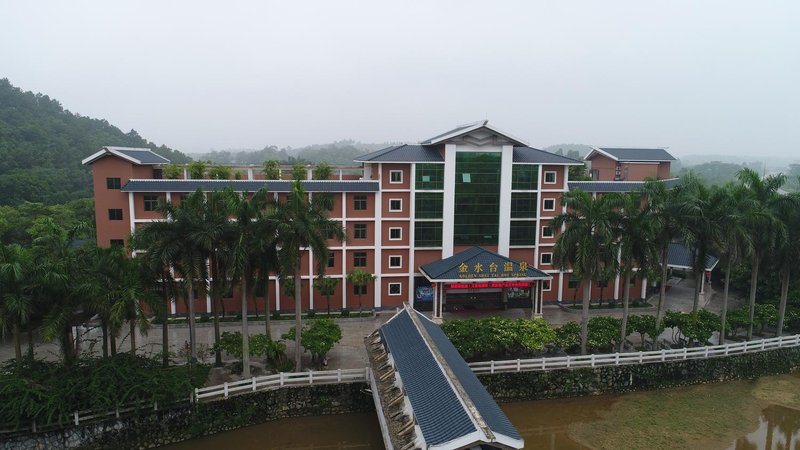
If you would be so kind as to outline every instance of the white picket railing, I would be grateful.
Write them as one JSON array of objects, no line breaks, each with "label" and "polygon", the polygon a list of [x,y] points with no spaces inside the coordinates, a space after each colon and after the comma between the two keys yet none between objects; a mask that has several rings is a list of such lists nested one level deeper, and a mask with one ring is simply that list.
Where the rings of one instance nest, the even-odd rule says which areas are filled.
[{"label": "white picket railing", "polygon": [[313,371],[294,373],[283,373],[252,378],[235,382],[228,382],[218,385],[195,389],[195,397],[196,401],[207,399],[227,398],[232,395],[263,390],[275,389],[283,387],[296,386],[366,382],[368,368],[361,369],[341,369],[326,371]]},{"label": "white picket railing", "polygon": [[468,364],[475,374],[489,374],[507,372],[517,372],[540,371],[589,367],[613,366],[694,359],[702,359],[770,350],[781,348],[796,347],[800,346],[800,335],[792,335],[753,341],[748,341],[722,345],[627,353],[597,354],[578,356],[549,357],[511,360],[475,362]]}]

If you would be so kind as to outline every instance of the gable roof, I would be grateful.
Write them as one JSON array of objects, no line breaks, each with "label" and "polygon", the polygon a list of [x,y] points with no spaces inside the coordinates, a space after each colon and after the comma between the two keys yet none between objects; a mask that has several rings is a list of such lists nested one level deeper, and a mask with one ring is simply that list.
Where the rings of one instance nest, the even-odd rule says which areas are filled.
[{"label": "gable roof", "polygon": [[511,141],[516,145],[523,146],[527,146],[527,142],[512,136],[509,134],[501,131],[492,125],[490,125],[488,120],[483,120],[477,122],[461,125],[453,129],[423,141],[419,144],[426,145],[435,145],[480,129],[485,129],[491,132],[502,136]]},{"label": "gable roof", "polygon": [[[236,192],[255,192],[265,187],[269,192],[287,192],[291,191],[292,180],[207,180],[193,179],[183,180],[161,179],[131,179],[121,188],[121,192],[195,192],[198,188],[208,191],[222,190],[228,187]],[[378,192],[378,181],[366,180],[303,180],[302,184],[306,192]]]},{"label": "gable roof", "polygon": [[[431,281],[455,281],[527,279],[538,280],[551,280],[552,276],[537,269],[532,264],[522,263],[480,247],[474,246],[447,258],[420,266],[420,272]],[[504,271],[505,263],[511,263],[512,271]],[[498,270],[494,273],[490,271],[490,264],[495,264]],[[477,273],[474,269],[477,263],[483,270]],[[462,264],[466,265],[466,272]]]},{"label": "gable roof", "polygon": [[358,157],[354,162],[414,162],[437,163],[443,163],[444,161],[437,148],[433,146],[415,145],[404,144],[390,147]]},{"label": "gable roof", "polygon": [[463,359],[438,325],[406,304],[404,308],[378,329],[377,333],[384,348],[388,353],[395,371],[396,383],[402,387],[410,407],[408,412],[419,427],[418,447],[433,449],[454,449],[471,448],[482,443],[489,443],[500,448],[521,448],[525,445],[523,439]]},{"label": "gable roof", "polygon": [[[667,265],[670,267],[682,269],[691,269],[694,256],[692,249],[681,243],[674,242],[669,244],[668,251],[668,260]],[[719,261],[718,258],[712,255],[707,255],[706,260],[705,270],[710,271],[714,269]]]},{"label": "gable roof", "polygon": [[542,150],[525,146],[515,146],[513,150],[513,163],[527,163],[544,164],[567,165],[585,165],[582,161],[577,160]]},{"label": "gable roof", "polygon": [[[645,185],[646,181],[569,181],[568,186],[570,190],[579,189],[589,192],[603,193],[616,192],[624,192],[639,191],[643,189]],[[671,189],[683,183],[680,178],[670,178],[672,179],[657,180],[664,184],[667,189]]]},{"label": "gable roof", "polygon": [[98,159],[108,155],[113,155],[121,158],[138,165],[169,164],[171,161],[155,153],[150,148],[138,148],[124,147],[104,146],[101,150],[82,160],[82,164],[87,165],[91,164]]},{"label": "gable roof", "polygon": [[583,159],[588,160],[593,159],[596,155],[601,154],[610,158],[616,161],[625,162],[667,162],[677,160],[663,148],[635,148],[593,147],[592,151]]}]

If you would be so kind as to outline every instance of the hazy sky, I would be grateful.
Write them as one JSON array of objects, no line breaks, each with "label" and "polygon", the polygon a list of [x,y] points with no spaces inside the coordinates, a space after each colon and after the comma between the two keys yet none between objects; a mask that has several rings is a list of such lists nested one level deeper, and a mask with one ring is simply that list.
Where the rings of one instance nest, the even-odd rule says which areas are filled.
[{"label": "hazy sky", "polygon": [[269,144],[294,147],[349,138],[366,142],[419,141],[463,123],[487,118],[498,127],[539,147],[561,143],[581,143],[604,146],[668,146],[674,154],[713,153],[764,158],[768,155],[800,158],[800,3],[796,1],[461,1],[282,1],[278,2],[122,1],[15,1],[5,1],[0,10],[0,75],[25,90],[40,91],[60,100],[67,110],[105,119],[126,131],[132,128],[148,139],[188,152],[233,148],[260,148]]}]

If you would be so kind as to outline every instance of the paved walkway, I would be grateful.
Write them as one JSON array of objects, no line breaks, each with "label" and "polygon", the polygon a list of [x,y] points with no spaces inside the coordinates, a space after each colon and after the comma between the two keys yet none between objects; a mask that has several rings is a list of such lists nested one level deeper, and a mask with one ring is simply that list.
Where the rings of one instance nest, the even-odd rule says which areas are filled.
[{"label": "paved walkway", "polygon": [[[328,369],[347,368],[359,368],[367,366],[367,356],[362,339],[369,334],[393,315],[393,311],[383,311],[374,317],[342,319],[338,322],[342,328],[343,338],[328,355]],[[692,280],[684,280],[668,291],[665,309],[677,310],[686,312],[692,309],[694,287]],[[445,313],[445,320],[472,317],[482,317],[498,315],[511,318],[530,317],[531,309],[513,309],[505,311],[485,311]],[[156,324],[146,336],[136,336],[140,354],[153,355],[161,351],[161,328]],[[568,312],[555,305],[546,305],[543,311],[544,318],[557,327],[569,321],[580,321],[580,312]],[[210,322],[197,325],[198,349],[206,361],[214,361],[209,348],[213,342],[213,326]],[[188,339],[188,327],[184,325],[170,326],[170,351],[177,354]],[[99,328],[94,328],[87,331],[82,337],[82,351],[100,354]],[[721,310],[721,294],[715,291],[707,285],[706,295],[701,296],[700,306],[716,313]],[[38,357],[58,358],[58,347],[53,343],[36,343],[35,350]],[[278,339],[294,324],[291,320],[271,321],[273,339]],[[0,362],[13,358],[14,352],[8,335],[0,344]],[[250,321],[251,334],[264,333],[264,321]],[[222,323],[220,331],[241,331],[240,323]],[[116,345],[123,351],[129,350],[130,346],[128,337],[126,332]],[[622,309],[609,312],[590,311],[592,315],[605,315],[622,316]],[[731,297],[729,310],[744,303],[744,299]],[[287,354],[292,357],[294,349],[294,341],[287,341]],[[310,365],[310,355],[304,353],[304,366]],[[658,301],[656,296],[652,301]]]}]

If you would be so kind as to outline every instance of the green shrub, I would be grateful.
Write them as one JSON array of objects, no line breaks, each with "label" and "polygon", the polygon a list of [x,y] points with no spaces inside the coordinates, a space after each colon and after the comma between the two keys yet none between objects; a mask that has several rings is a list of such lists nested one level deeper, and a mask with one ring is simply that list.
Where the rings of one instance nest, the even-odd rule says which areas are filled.
[{"label": "green shrub", "polygon": [[[341,327],[331,319],[327,318],[311,320],[309,325],[304,326],[301,332],[301,346],[312,355],[312,362],[321,362],[332,348],[337,343],[342,339]],[[296,327],[291,327],[286,333],[282,335],[282,339],[294,340]]]},{"label": "green shrub", "polygon": [[639,333],[641,338],[641,347],[645,347],[645,336],[649,335],[654,342],[654,344],[660,333],[661,330],[656,330],[656,317],[652,315],[631,315],[628,319],[628,331]]},{"label": "green shrub", "polygon": [[555,342],[558,347],[569,353],[575,353],[579,352],[581,339],[580,336],[581,332],[581,328],[579,323],[572,321],[563,325],[555,330],[556,337]]},{"label": "green shrub", "polygon": [[343,317],[348,317],[350,316],[350,312],[349,309],[345,308],[342,308],[340,312],[340,316]]},{"label": "green shrub", "polygon": [[446,322],[440,326],[462,356],[468,360],[478,360],[526,357],[538,354],[544,351],[546,347],[555,341],[556,336],[554,331],[547,322],[542,319],[527,320],[523,319],[514,320],[498,317],[492,317],[481,319],[454,320]]},{"label": "green shrub", "polygon": [[611,352],[619,345],[621,330],[621,319],[616,317],[599,316],[590,318],[588,325],[588,340],[587,345],[590,351]]},{"label": "green shrub", "polygon": [[309,309],[307,312],[307,318],[311,319],[315,317],[316,315],[316,311],[313,309]]}]

